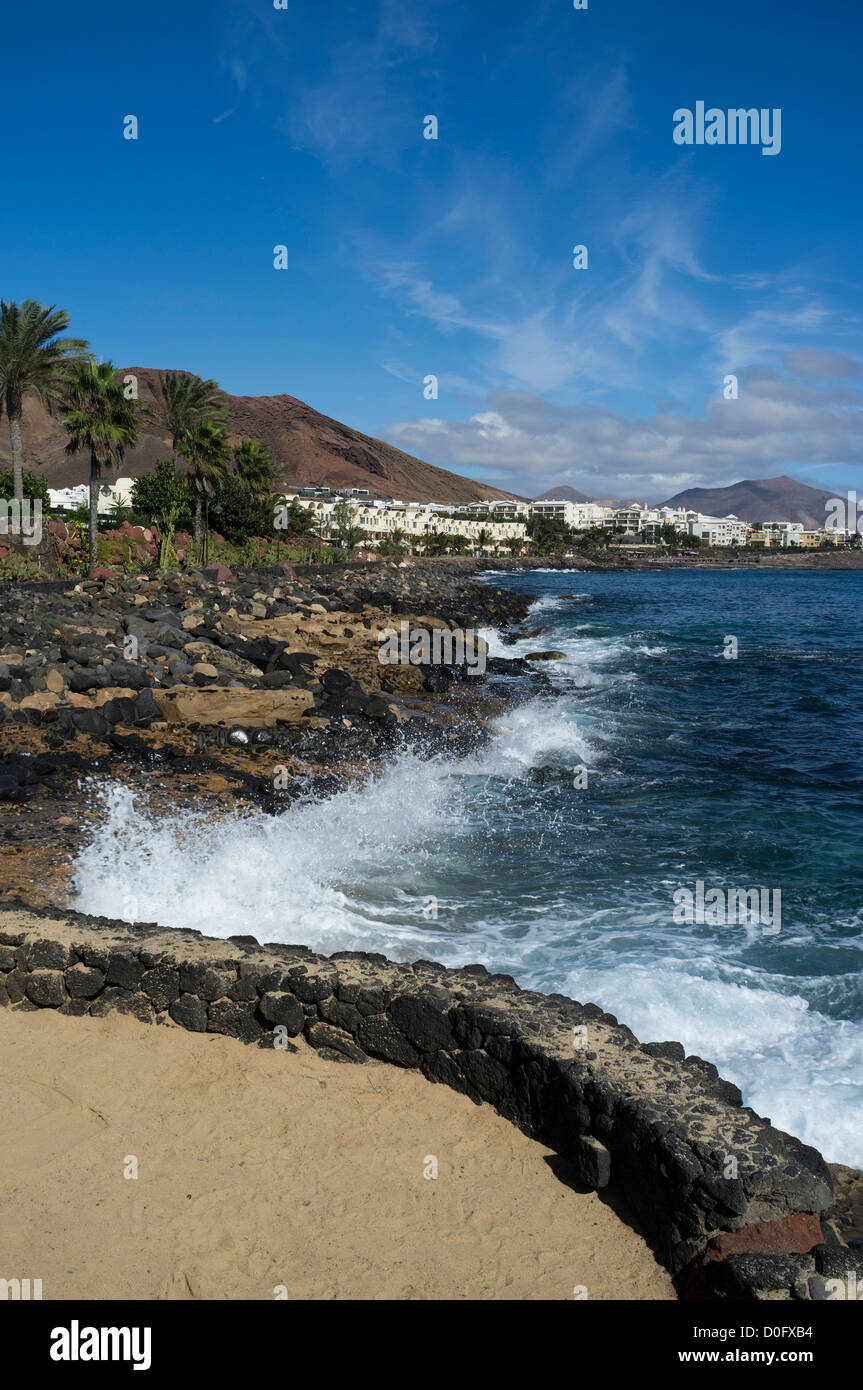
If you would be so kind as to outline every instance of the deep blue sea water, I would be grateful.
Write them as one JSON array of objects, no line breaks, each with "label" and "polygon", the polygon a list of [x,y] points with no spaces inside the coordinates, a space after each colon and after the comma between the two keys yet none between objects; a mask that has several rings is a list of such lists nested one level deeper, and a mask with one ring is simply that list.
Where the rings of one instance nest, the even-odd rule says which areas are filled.
[{"label": "deep blue sea water", "polygon": [[[487,633],[500,656],[556,647],[566,658],[547,667],[556,693],[529,700],[502,718],[490,746],[467,763],[401,758],[373,787],[294,807],[279,818],[251,815],[217,827],[185,812],[173,822],[157,821],[120,788],[109,799],[102,828],[82,858],[77,904],[84,910],[188,926],[223,935],[249,930],[263,940],[304,941],[320,950],[379,949],[399,959],[436,958],[455,965],[478,960],[530,986],[597,1002],[631,1026],[642,1041],[678,1039],[740,1085],[747,1104],[820,1148],[827,1158],[863,1166],[863,875],[859,861],[863,797],[863,574],[688,570],[648,573],[524,572],[487,580],[535,596],[530,622],[548,630],[511,648]],[[675,921],[674,893],[701,880],[708,889],[781,891],[781,928],[733,921]],[[737,638],[737,659],[724,657],[727,636]]]}]

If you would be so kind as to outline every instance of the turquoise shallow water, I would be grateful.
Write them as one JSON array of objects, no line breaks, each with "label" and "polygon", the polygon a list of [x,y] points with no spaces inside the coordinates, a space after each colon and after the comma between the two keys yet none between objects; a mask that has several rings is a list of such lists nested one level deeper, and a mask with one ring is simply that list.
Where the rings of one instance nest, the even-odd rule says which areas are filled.
[{"label": "turquoise shallow water", "polygon": [[[552,670],[555,694],[526,702],[503,718],[490,745],[467,763],[402,757],[371,788],[293,807],[279,818],[248,816],[214,827],[187,813],[158,823],[122,788],[109,798],[100,832],[82,857],[78,903],[84,910],[195,927],[217,935],[249,930],[263,940],[304,941],[325,952],[348,947],[382,950],[397,958],[434,957],[455,965],[475,960],[513,974],[522,984],[599,1002],[646,1040],[678,1039],[742,1086],[746,1102],[838,1161],[863,1165],[863,932],[859,830],[863,805],[863,574],[689,571],[631,574],[529,572],[488,579],[535,595],[531,621],[548,631],[511,648],[491,639],[501,656],[552,646],[566,655]],[[675,921],[674,893],[701,881],[709,889],[781,891],[781,928],[725,920]],[[722,657],[727,636],[738,639],[737,660]]]}]

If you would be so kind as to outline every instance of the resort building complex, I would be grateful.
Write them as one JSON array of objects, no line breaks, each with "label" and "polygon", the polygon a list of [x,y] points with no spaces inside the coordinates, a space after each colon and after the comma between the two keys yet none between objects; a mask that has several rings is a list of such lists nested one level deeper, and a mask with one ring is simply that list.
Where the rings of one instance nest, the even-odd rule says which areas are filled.
[{"label": "resort building complex", "polygon": [[[834,527],[806,529],[802,523],[777,520],[748,523],[732,515],[716,517],[683,508],[653,507],[634,502],[618,506],[551,498],[541,500],[495,499],[458,506],[435,502],[405,502],[363,489],[336,489],[308,487],[281,493],[283,502],[295,501],[312,512],[314,530],[321,540],[336,541],[346,521],[362,533],[361,542],[368,550],[393,539],[408,549],[423,547],[430,537],[460,537],[469,549],[492,554],[512,552],[528,544],[530,523],[543,521],[566,528],[571,533],[606,532],[608,545],[620,547],[674,543],[684,543],[687,537],[699,545],[715,547],[759,546],[765,548],[814,547],[826,543],[850,545],[851,533]],[[102,516],[132,505],[132,478],[122,477],[101,485],[97,509]],[[69,510],[88,506],[88,485],[48,491],[52,509]]]}]

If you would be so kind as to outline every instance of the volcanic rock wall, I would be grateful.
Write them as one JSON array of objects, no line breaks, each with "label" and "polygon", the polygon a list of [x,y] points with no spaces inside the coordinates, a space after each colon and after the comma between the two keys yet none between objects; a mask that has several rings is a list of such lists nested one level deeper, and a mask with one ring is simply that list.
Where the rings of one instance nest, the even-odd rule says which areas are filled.
[{"label": "volcanic rock wall", "polygon": [[832,1206],[832,1180],[822,1156],[742,1105],[738,1088],[720,1078],[715,1067],[672,1043],[639,1044],[633,1033],[595,1005],[520,989],[507,975],[491,975],[479,964],[456,970],[428,961],[399,965],[377,954],[342,952],[323,958],[303,946],[263,945],[245,935],[217,941],[199,934],[65,913],[60,917],[18,912],[0,920],[0,1003],[20,1009],[54,1008],[65,1014],[101,1016],[118,1009],[143,1021],[225,1034],[248,1044],[287,1049],[299,1034],[330,1060],[363,1064],[371,1058],[414,1069],[494,1107],[524,1131],[561,1153],[585,1187],[612,1187],[679,1281],[684,1297],[824,1297],[825,1275],[854,1267],[862,1252],[843,1245],[821,1219]]}]

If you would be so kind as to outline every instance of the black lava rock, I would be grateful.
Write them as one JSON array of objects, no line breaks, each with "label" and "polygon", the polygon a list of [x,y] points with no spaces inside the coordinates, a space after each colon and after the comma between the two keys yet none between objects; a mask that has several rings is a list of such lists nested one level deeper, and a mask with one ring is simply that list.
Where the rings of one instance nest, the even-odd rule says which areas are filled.
[{"label": "black lava rock", "polygon": [[208,1024],[208,1013],[207,1006],[203,1001],[192,994],[184,994],[170,1005],[169,1014],[176,1023],[192,1031],[206,1032]]},{"label": "black lava rock", "polygon": [[259,1006],[261,1015],[271,1024],[284,1026],[289,1036],[295,1036],[302,1032],[305,1022],[305,1015],[301,1005],[292,994],[279,991],[272,991],[264,994],[261,998]]}]

